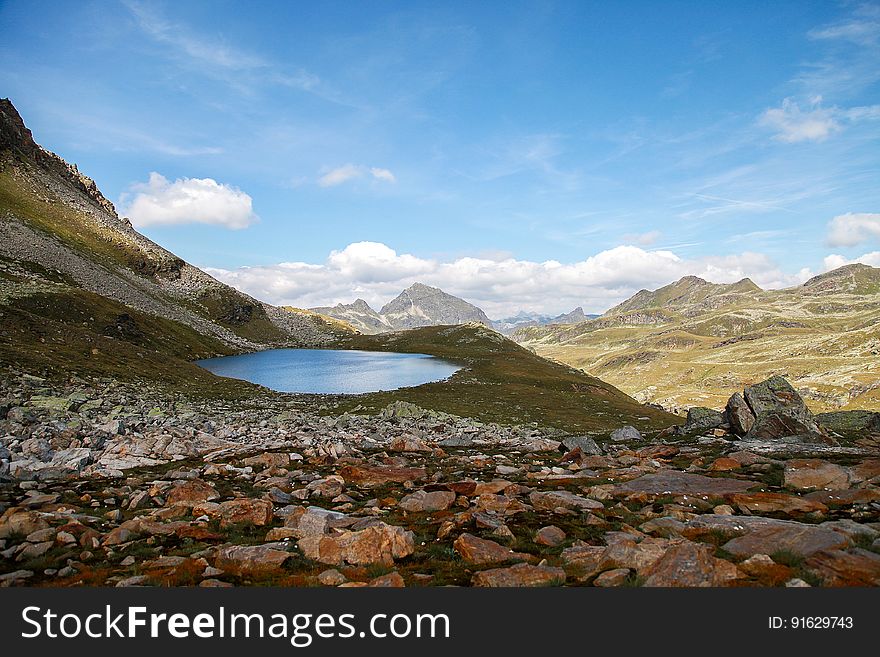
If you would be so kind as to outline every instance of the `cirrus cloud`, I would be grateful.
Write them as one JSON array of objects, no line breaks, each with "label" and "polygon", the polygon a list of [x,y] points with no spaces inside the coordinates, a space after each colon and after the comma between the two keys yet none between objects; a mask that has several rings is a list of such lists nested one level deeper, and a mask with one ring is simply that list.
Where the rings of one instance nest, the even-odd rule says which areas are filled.
[{"label": "cirrus cloud", "polygon": [[172,182],[160,174],[152,171],[147,182],[134,184],[120,199],[121,212],[130,218],[135,227],[197,223],[222,226],[231,229],[244,229],[259,219],[253,211],[251,197],[239,189],[210,178],[181,178]]},{"label": "cirrus cloud", "polygon": [[322,187],[331,187],[339,185],[351,180],[364,177],[368,175],[376,180],[393,183],[396,182],[396,177],[389,169],[376,167],[370,167],[349,163],[329,170],[324,173],[318,179],[318,185]]},{"label": "cirrus cloud", "polygon": [[747,276],[763,287],[774,288],[801,283],[813,274],[807,269],[792,275],[784,274],[766,255],[747,252],[742,254],[687,260],[668,250],[646,250],[637,246],[623,245],[603,251],[575,263],[563,263],[553,260],[538,262],[505,257],[500,259],[470,256],[443,260],[398,253],[387,245],[376,242],[358,242],[332,252],[323,263],[286,262],[275,265],[206,270],[217,278],[253,296],[276,304],[311,307],[349,303],[359,296],[377,309],[416,281],[438,287],[479,306],[492,318],[508,317],[521,310],[555,315],[581,305],[588,312],[601,312],[643,288],[656,288],[690,274],[697,275],[714,282],[735,282]]}]

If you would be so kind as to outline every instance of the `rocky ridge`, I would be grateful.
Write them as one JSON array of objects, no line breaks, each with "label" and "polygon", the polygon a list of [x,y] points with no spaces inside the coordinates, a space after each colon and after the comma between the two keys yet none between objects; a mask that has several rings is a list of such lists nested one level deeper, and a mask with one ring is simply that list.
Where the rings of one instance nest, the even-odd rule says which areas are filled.
[{"label": "rocky ridge", "polygon": [[138,233],[127,219],[119,217],[113,205],[101,193],[93,181],[54,154],[38,146],[13,105],[6,99],[0,99],[0,294],[1,319],[18,324],[54,321],[65,324],[67,317],[46,315],[68,303],[107,304],[116,307],[120,316],[128,308],[162,320],[181,324],[212,342],[215,352],[257,349],[272,345],[315,346],[333,341],[339,330],[313,315],[290,313],[265,304],[226,286]]}]

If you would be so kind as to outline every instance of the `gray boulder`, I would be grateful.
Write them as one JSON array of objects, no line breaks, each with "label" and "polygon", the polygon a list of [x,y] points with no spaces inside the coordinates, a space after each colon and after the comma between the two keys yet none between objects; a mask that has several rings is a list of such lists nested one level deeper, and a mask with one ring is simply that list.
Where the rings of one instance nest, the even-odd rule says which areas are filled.
[{"label": "gray boulder", "polygon": [[635,427],[628,425],[624,426],[624,427],[614,430],[610,435],[611,440],[618,442],[624,442],[637,441],[642,439],[642,435],[640,433]]},{"label": "gray boulder", "polygon": [[733,433],[741,436],[747,434],[754,424],[755,417],[751,409],[741,394],[737,392],[732,395],[726,405],[726,413],[729,424]]},{"label": "gray boulder", "polygon": [[602,451],[598,444],[590,436],[570,436],[563,439],[562,443],[567,450],[570,451],[578,447],[583,455],[601,455]]},{"label": "gray boulder", "polygon": [[800,442],[829,443],[834,442],[817,423],[801,397],[784,377],[775,376],[765,381],[746,388],[744,392],[745,400],[755,416],[755,422],[745,436],[745,440],[772,440],[784,438],[797,438]]},{"label": "gray boulder", "polygon": [[720,412],[713,409],[702,407],[693,407],[688,409],[686,423],[684,429],[685,432],[703,431],[720,427],[725,423],[724,415]]}]

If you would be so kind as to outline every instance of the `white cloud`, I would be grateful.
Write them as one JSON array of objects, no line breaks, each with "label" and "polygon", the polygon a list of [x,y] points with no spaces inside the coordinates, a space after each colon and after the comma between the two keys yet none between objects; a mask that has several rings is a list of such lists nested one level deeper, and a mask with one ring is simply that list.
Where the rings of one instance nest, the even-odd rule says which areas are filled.
[{"label": "white cloud", "polygon": [[148,183],[138,183],[131,186],[130,191],[122,195],[120,202],[122,213],[130,218],[136,227],[198,223],[217,225],[232,229],[243,229],[258,220],[252,209],[252,198],[239,189],[212,179],[182,178],[172,182],[156,172],[151,172]]},{"label": "white cloud", "polygon": [[874,239],[880,239],[880,213],[847,213],[842,215],[835,216],[829,223],[829,231],[826,242],[831,246],[853,246]]},{"label": "white cloud", "polygon": [[332,169],[323,175],[318,179],[318,184],[323,187],[329,187],[338,185],[355,178],[363,176],[363,169],[352,164],[347,164],[337,168]]},{"label": "white cloud", "polygon": [[393,183],[396,182],[396,178],[390,170],[383,168],[372,167],[370,169],[370,173],[376,180],[381,180]]},{"label": "white cloud", "polygon": [[767,109],[759,119],[759,124],[776,132],[774,138],[779,141],[790,143],[806,141],[822,141],[834,134],[843,130],[845,126],[861,122],[880,119],[880,105],[862,106],[844,109],[837,107],[822,107],[822,96],[814,96],[809,101],[809,109],[802,110],[799,104],[791,98],[784,99],[780,108]]},{"label": "white cloud", "polygon": [[766,110],[760,118],[760,124],[776,131],[775,138],[780,141],[791,143],[806,141],[822,141],[835,132],[839,131],[841,127],[834,116],[834,110],[820,107],[821,98],[813,99],[812,108],[805,111],[800,108],[799,104],[790,98],[786,98],[782,103],[781,107]]},{"label": "white cloud", "polygon": [[353,179],[361,178],[369,174],[373,178],[377,180],[392,183],[396,182],[396,178],[390,170],[383,168],[373,167],[369,167],[349,163],[339,167],[331,169],[322,175],[318,180],[318,184],[322,187],[330,187],[339,185]]},{"label": "white cloud", "polygon": [[853,259],[848,259],[840,254],[832,254],[824,258],[823,262],[825,271],[829,271],[850,264],[860,263],[876,267],[880,267],[880,251],[874,251],[862,255]]},{"label": "white cloud", "polygon": [[417,281],[439,287],[480,307],[492,318],[508,317],[521,310],[555,315],[581,305],[589,312],[601,312],[643,288],[656,288],[691,273],[715,282],[735,282],[747,276],[763,287],[776,288],[801,283],[813,274],[806,270],[787,276],[765,255],[747,252],[738,255],[687,260],[667,250],[650,251],[634,246],[618,246],[569,265],[555,261],[538,262],[506,258],[466,257],[445,261],[398,253],[383,243],[358,242],[331,253],[323,264],[292,262],[269,266],[244,267],[233,270],[207,269],[215,277],[256,297],[277,304],[311,307],[348,303],[360,296],[377,310],[406,287]]}]

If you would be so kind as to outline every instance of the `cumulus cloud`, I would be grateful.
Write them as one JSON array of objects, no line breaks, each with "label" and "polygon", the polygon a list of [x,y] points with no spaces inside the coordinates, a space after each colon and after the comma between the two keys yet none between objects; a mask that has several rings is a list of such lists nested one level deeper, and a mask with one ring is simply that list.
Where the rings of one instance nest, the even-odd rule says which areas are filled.
[{"label": "cumulus cloud", "polygon": [[158,173],[152,171],[148,182],[132,184],[129,192],[123,194],[120,200],[121,212],[130,218],[133,225],[140,227],[197,223],[217,225],[232,229],[243,229],[259,219],[253,211],[251,197],[239,189],[216,181],[210,178],[181,178],[172,182]]},{"label": "cumulus cloud", "polygon": [[383,168],[362,166],[349,163],[339,167],[331,169],[319,177],[318,184],[323,187],[331,187],[339,185],[351,180],[364,177],[368,175],[377,180],[392,183],[396,182],[396,178],[390,170]]},{"label": "cumulus cloud", "polygon": [[377,310],[406,287],[417,281],[438,287],[479,306],[492,318],[504,318],[522,310],[555,315],[581,305],[589,312],[601,312],[643,288],[656,288],[691,273],[714,282],[735,282],[747,276],[763,287],[776,288],[801,283],[812,275],[807,269],[792,275],[785,274],[765,255],[747,252],[738,255],[688,260],[666,250],[649,251],[636,246],[620,246],[598,253],[578,262],[568,264],[552,260],[541,262],[505,258],[465,257],[446,261],[398,253],[387,245],[375,242],[360,242],[332,252],[322,264],[291,262],[268,266],[244,267],[232,270],[207,269],[215,277],[256,297],[277,304],[310,307],[349,303],[359,296]]},{"label": "cumulus cloud", "polygon": [[846,265],[859,263],[869,265],[875,267],[880,267],[880,251],[874,251],[862,255],[852,259],[850,259],[838,254],[832,254],[824,258],[823,262],[825,271],[829,271]]},{"label": "cumulus cloud", "polygon": [[826,242],[831,246],[853,246],[874,239],[880,239],[880,213],[847,213],[842,215],[835,216],[829,223],[829,231]]}]

